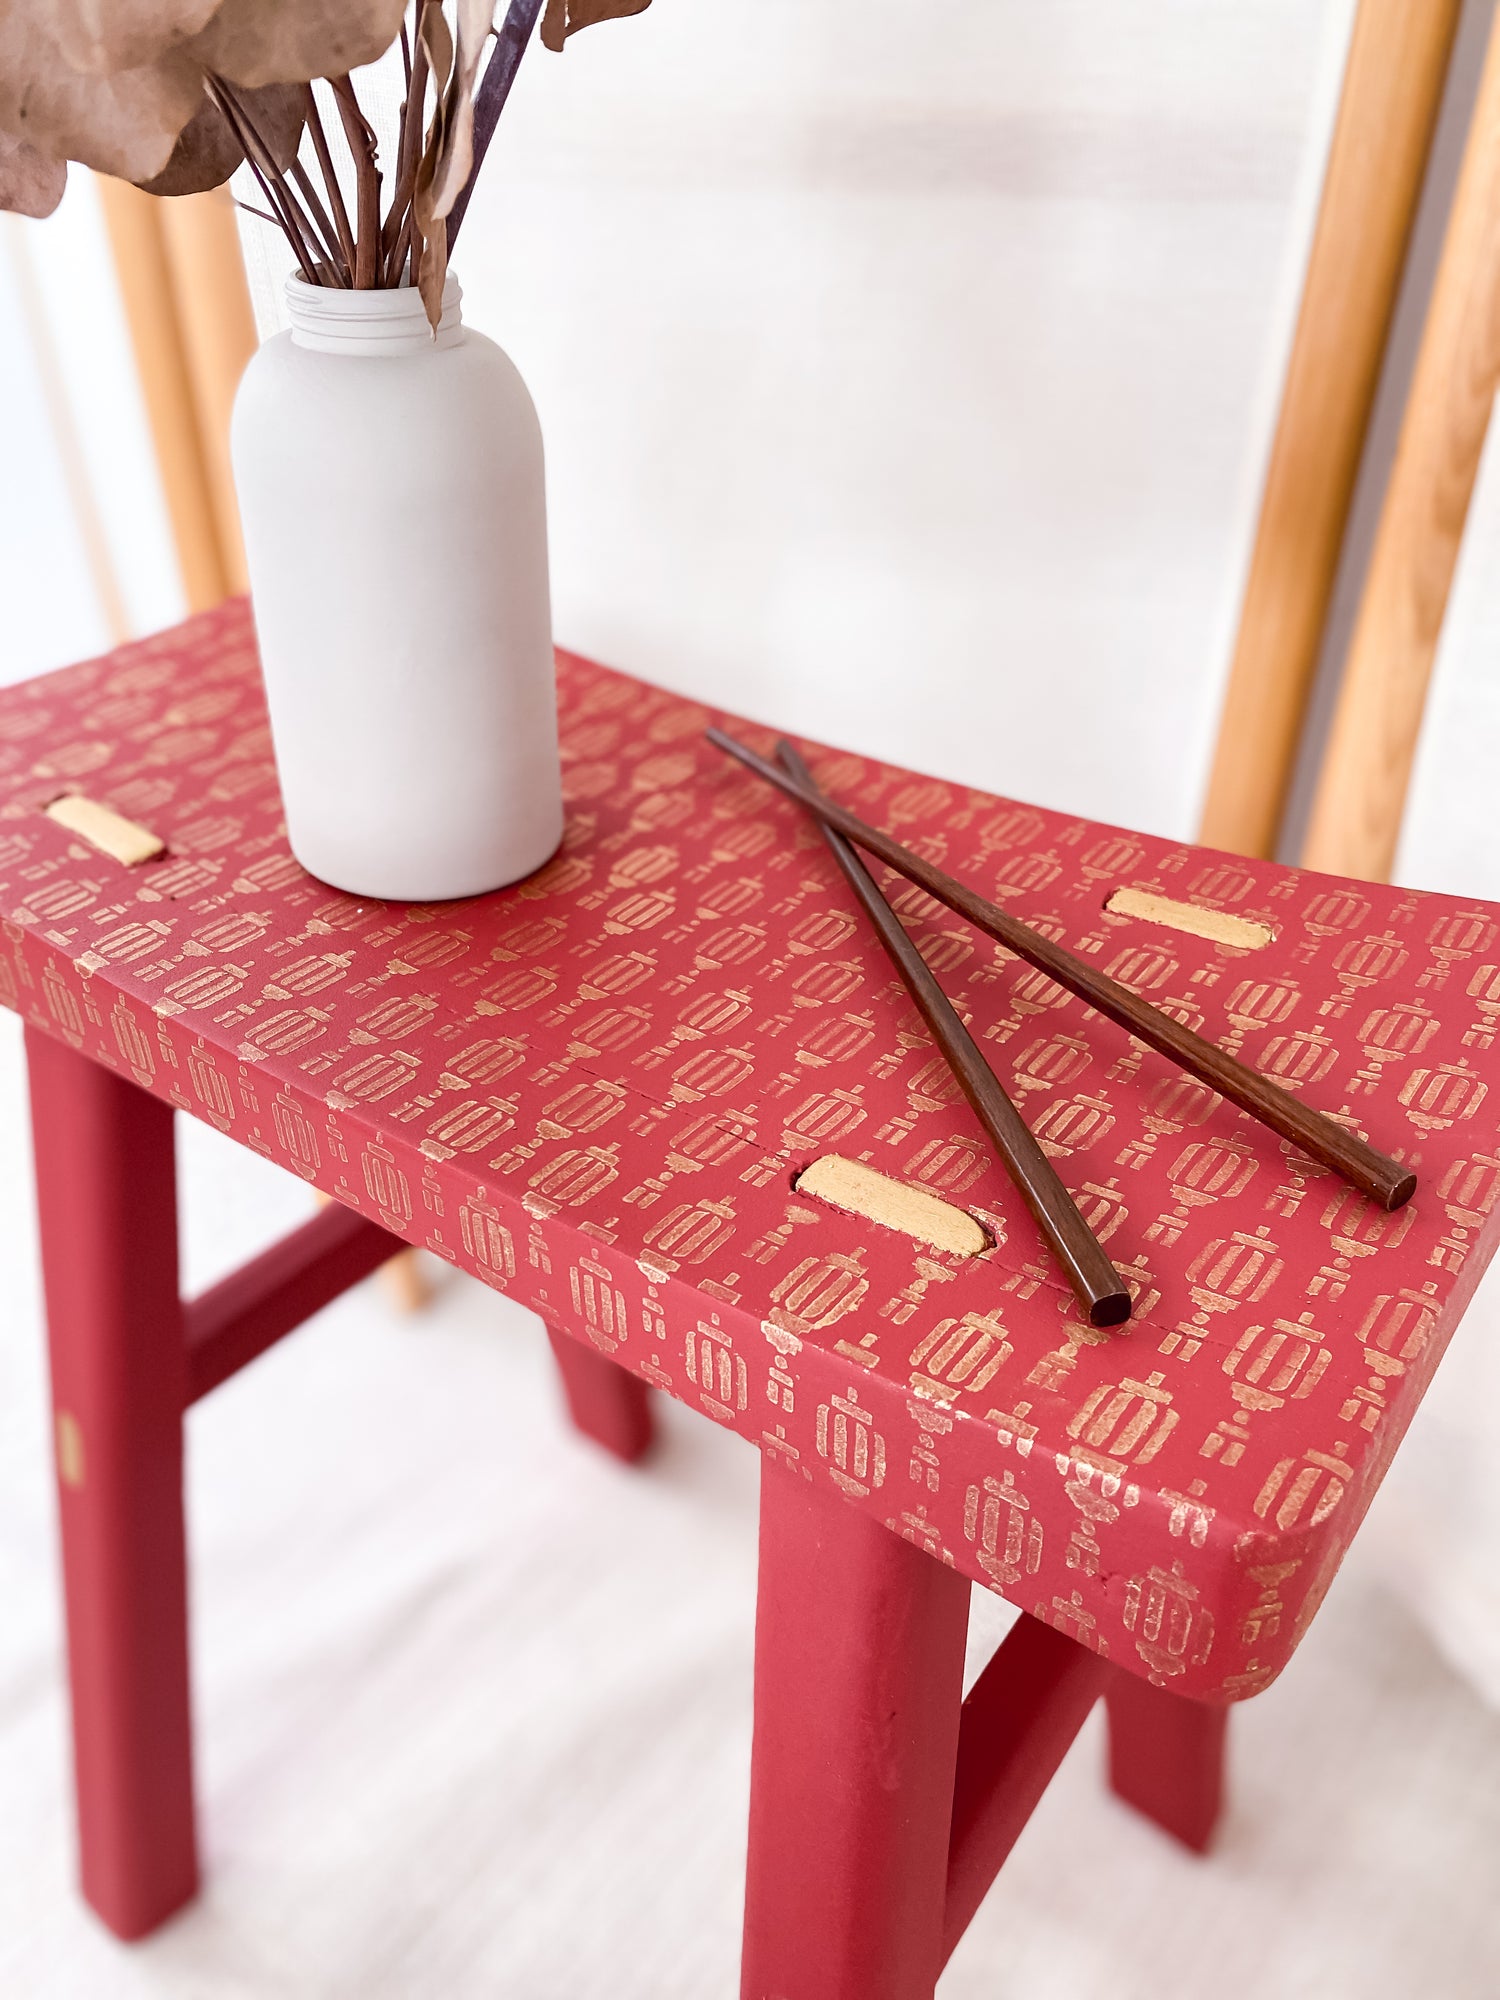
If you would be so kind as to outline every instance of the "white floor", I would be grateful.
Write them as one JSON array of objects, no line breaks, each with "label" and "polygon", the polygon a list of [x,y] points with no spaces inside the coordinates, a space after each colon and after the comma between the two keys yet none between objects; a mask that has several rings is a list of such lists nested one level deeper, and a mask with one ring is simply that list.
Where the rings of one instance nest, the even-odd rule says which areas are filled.
[{"label": "white floor", "polygon": [[[201,1785],[208,1880],[202,1901],[147,1945],[125,1950],[106,1936],[71,1895],[64,1712],[18,1032],[0,1015],[0,1992],[8,2000],[482,2000],[729,2000],[734,1993],[748,1737],[756,1466],[745,1447],[682,1410],[663,1410],[665,1443],[647,1471],[625,1473],[573,1438],[560,1421],[539,1327],[475,1285],[444,1281],[424,1316],[400,1320],[369,1284],[209,1400],[190,1420]],[[942,2000],[1300,2000],[1488,2000],[1500,1987],[1500,1723],[1455,1679],[1355,1556],[1283,1683],[1236,1716],[1232,1810],[1215,1859],[1197,1864],[1112,1802],[1099,1783],[1100,1735],[1086,1731],[942,1982]],[[307,1191],[195,1126],[184,1132],[189,1280],[195,1285],[307,1211]],[[1004,1618],[987,1599],[977,1653]]]}]

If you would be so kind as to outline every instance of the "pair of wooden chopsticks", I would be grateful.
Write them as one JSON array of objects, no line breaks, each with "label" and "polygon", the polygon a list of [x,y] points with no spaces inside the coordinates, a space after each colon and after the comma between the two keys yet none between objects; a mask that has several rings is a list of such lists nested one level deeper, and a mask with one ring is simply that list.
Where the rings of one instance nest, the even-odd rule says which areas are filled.
[{"label": "pair of wooden chopsticks", "polygon": [[1080,1304],[1093,1325],[1114,1325],[1129,1317],[1130,1295],[901,923],[849,843],[855,842],[1071,992],[1390,1210],[1403,1206],[1416,1189],[1416,1175],[1122,986],[824,795],[791,745],[778,745],[779,767],[719,730],[710,727],[707,739],[811,811],[1003,1161],[1066,1273]]}]

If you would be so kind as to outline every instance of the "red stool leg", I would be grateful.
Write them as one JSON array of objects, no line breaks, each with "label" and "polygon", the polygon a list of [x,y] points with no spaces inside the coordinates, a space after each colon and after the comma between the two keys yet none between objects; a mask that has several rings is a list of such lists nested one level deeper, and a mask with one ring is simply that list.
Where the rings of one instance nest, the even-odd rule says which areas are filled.
[{"label": "red stool leg", "polygon": [[1188,1700],[1122,1670],[1112,1671],[1106,1691],[1108,1717],[1110,1782],[1115,1793],[1191,1849],[1206,1853],[1222,1807],[1227,1709]]},{"label": "red stool leg", "polygon": [[652,1442],[653,1429],[648,1386],[589,1345],[548,1324],[547,1330],[571,1418],[576,1428],[626,1463],[636,1462]]},{"label": "red stool leg", "polygon": [[742,2000],[931,2000],[941,1963],[945,1890],[970,1586],[966,1580],[819,1485],[763,1459],[751,1786]]},{"label": "red stool leg", "polygon": [[44,1034],[27,1032],[40,1238],[48,1320],[71,1693],[82,1893],[112,1931],[127,1939],[147,1933],[193,1895],[197,1885],[192,1782],[182,1452],[186,1362],[178,1284],[172,1108]]}]

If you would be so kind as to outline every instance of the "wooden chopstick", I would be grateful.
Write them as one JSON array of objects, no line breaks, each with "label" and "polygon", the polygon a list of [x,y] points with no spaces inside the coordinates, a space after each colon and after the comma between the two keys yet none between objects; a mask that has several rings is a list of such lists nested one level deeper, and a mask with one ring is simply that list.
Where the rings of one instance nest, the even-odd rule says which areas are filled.
[{"label": "wooden chopstick", "polygon": [[1385,1156],[1331,1118],[1315,1110],[1055,943],[818,791],[810,789],[724,732],[710,727],[707,739],[811,811],[821,820],[912,881],[1079,998],[1202,1081],[1389,1210],[1401,1207],[1416,1190],[1416,1174],[1404,1165]]},{"label": "wooden chopstick", "polygon": [[[917,947],[847,839],[824,822],[822,832],[853,893],[865,911],[1005,1167],[1062,1268],[1089,1323],[1097,1327],[1117,1325],[1129,1318],[1132,1303],[1128,1290],[1043,1151],[995,1075]],[[776,746],[780,763],[801,784],[822,797],[801,756],[784,740]]]}]

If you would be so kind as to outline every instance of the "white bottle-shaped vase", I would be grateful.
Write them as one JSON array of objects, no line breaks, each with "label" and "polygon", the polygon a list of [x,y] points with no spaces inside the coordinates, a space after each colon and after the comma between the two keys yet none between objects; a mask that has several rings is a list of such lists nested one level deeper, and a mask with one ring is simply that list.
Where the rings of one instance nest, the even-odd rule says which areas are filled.
[{"label": "white bottle-shaped vase", "polygon": [[304,868],[339,889],[370,898],[428,901],[480,894],[530,874],[556,850],[563,824],[556,728],[542,444],[536,412],[521,376],[497,345],[461,324],[459,286],[450,275],[435,337],[415,289],[341,290],[288,280],[291,327],[262,345],[245,372],[233,413],[232,450],[254,611],[291,848]]}]

